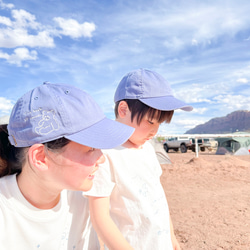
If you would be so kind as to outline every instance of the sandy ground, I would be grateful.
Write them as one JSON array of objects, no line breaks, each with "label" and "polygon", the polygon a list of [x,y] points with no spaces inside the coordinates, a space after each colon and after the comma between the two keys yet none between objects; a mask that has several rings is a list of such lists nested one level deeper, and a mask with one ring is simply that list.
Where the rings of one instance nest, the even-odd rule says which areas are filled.
[{"label": "sandy ground", "polygon": [[202,249],[211,250],[250,250],[250,156],[215,155],[214,153],[207,151],[200,153],[198,159],[194,152],[181,153],[177,153],[169,151],[168,155],[173,164],[161,164],[163,171],[161,180],[168,200],[171,216],[174,226],[176,236],[181,246],[182,250],[198,250]]}]

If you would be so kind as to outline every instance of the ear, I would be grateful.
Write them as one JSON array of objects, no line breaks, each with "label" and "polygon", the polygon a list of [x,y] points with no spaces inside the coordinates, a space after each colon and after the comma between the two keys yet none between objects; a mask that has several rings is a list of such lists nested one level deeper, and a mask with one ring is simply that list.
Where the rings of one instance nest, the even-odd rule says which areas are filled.
[{"label": "ear", "polygon": [[32,165],[33,166],[39,170],[43,171],[48,169],[48,166],[46,161],[45,146],[42,144],[33,144],[29,149],[28,155],[29,157],[29,161]]},{"label": "ear", "polygon": [[128,105],[126,101],[121,101],[118,106],[118,113],[120,118],[124,118],[126,116],[129,111]]}]

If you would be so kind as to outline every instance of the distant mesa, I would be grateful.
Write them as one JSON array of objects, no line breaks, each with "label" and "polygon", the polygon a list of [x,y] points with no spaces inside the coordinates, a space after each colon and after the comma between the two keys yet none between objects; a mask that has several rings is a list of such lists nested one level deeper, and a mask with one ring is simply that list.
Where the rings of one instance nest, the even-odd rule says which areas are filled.
[{"label": "distant mesa", "polygon": [[250,111],[246,110],[240,110],[231,113],[224,117],[214,118],[203,124],[199,125],[196,126],[196,127],[185,132],[185,134],[219,134],[239,132],[245,132],[249,133],[250,131]]}]

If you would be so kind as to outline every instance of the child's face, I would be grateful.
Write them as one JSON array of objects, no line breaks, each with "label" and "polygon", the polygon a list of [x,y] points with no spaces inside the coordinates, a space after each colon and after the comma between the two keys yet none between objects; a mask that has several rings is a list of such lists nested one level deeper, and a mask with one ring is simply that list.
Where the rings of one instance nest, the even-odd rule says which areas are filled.
[{"label": "child's face", "polygon": [[153,138],[156,134],[159,128],[160,123],[155,119],[150,120],[147,115],[146,115],[142,120],[139,126],[137,123],[136,117],[135,117],[132,123],[131,121],[131,117],[128,121],[127,125],[131,126],[135,128],[135,130],[131,137],[130,136],[129,141],[138,146],[140,146],[144,144],[147,141]]},{"label": "child's face", "polygon": [[59,188],[65,189],[87,191],[92,187],[93,183],[94,174],[98,169],[98,164],[103,163],[105,159],[100,149],[93,149],[89,147],[81,145],[77,143],[71,141],[60,154],[52,153],[53,159],[49,161],[52,177],[54,182],[57,183]]}]

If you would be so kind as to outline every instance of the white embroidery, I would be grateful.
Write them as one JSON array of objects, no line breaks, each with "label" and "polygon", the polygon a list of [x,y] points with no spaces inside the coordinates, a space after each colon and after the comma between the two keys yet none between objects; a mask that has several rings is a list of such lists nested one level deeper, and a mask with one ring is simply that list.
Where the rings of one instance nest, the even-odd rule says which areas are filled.
[{"label": "white embroidery", "polygon": [[[40,134],[41,135],[46,135],[50,133],[59,129],[59,124],[55,115],[54,109],[49,111],[42,111],[42,113],[38,115],[31,118],[32,119],[39,118],[37,126],[35,128],[36,133]],[[36,112],[39,110],[35,110],[32,112]]]}]

